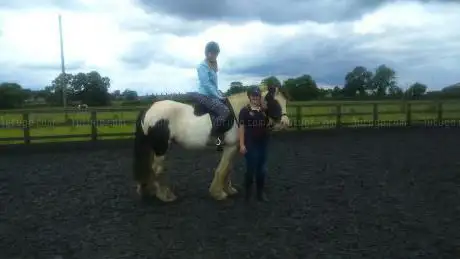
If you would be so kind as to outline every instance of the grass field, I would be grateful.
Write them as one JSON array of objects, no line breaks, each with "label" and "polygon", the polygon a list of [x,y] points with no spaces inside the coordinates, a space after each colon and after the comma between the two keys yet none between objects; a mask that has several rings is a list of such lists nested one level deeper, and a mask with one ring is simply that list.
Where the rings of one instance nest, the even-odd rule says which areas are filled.
[{"label": "grass field", "polygon": [[[410,105],[411,118],[413,121],[436,120],[438,115],[438,103],[434,101],[413,101],[405,103],[401,101],[373,101],[351,102],[340,102],[334,101],[326,102],[298,102],[294,103],[295,106],[302,105],[306,106],[301,108],[302,120],[304,125],[315,125],[320,124],[325,126],[330,125],[335,126],[336,118],[337,106],[340,105],[341,113],[341,121],[344,123],[352,123],[356,124],[363,123],[371,123],[373,120],[373,105],[377,104],[378,121],[390,123],[406,122],[408,108],[407,103],[411,104]],[[442,116],[444,120],[455,119],[460,119],[460,100],[453,101],[442,101]],[[297,108],[291,105],[288,109],[288,113],[294,118]]]},{"label": "grass field", "polygon": [[[341,106],[341,122],[346,123],[351,123],[355,126],[372,123],[374,103],[378,103],[378,120],[384,124],[402,123],[406,121],[407,104],[400,101],[346,102],[328,101],[320,102],[296,102],[288,105],[288,115],[295,124],[297,106],[305,106],[300,108],[301,114],[301,125],[308,128],[327,127],[334,127],[337,119],[336,113],[338,104]],[[65,122],[65,116],[62,110],[56,107],[55,111],[45,113],[37,109],[29,112],[30,137],[60,135],[91,134],[91,126],[87,125],[90,121],[90,112],[68,112],[68,118],[72,121],[66,126],[59,126]],[[134,121],[137,115],[138,111],[105,111],[97,109],[97,126],[98,134],[113,133],[131,133],[134,129]],[[0,111],[0,138],[19,137],[24,137],[22,126],[24,121],[20,110],[15,111]],[[437,103],[433,101],[413,101],[410,108],[412,121],[436,120],[438,115]],[[448,120],[460,119],[460,100],[443,101],[442,114],[443,119]],[[43,140],[32,140],[32,143],[55,141],[66,141],[89,140],[89,137]],[[22,141],[14,141],[2,140],[0,144],[24,143]],[[122,138],[124,137],[100,137],[100,139],[115,138]]]}]

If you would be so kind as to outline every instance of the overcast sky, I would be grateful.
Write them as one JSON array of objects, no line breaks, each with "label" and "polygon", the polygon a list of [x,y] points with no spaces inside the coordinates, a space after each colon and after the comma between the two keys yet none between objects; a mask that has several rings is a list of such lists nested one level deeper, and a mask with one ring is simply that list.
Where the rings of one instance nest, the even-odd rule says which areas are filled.
[{"label": "overcast sky", "polygon": [[204,57],[204,45],[211,40],[217,41],[221,46],[219,82],[221,90],[226,90],[231,81],[241,81],[245,83],[258,83],[262,77],[275,75],[283,79],[309,73],[321,85],[343,84],[345,74],[359,64],[372,69],[383,63],[397,70],[400,85],[404,88],[410,83],[417,81],[427,84],[431,90],[460,82],[460,4],[450,1],[305,0],[82,0],[0,0],[0,81],[15,81],[26,87],[37,89],[49,84],[60,71],[60,57],[57,13],[62,13],[63,18],[65,53],[67,71],[72,73],[96,70],[112,79],[112,90],[130,88],[141,93],[191,91],[196,85],[196,66]]}]

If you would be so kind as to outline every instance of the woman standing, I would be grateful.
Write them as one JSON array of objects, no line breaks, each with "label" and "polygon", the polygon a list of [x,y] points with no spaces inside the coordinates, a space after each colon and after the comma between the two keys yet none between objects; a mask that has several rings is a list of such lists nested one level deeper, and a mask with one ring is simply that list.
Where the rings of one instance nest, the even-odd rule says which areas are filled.
[{"label": "woman standing", "polygon": [[268,118],[265,114],[262,104],[261,90],[257,87],[252,87],[246,92],[250,102],[249,105],[242,108],[239,114],[240,127],[239,128],[240,152],[245,155],[246,165],[245,183],[246,195],[246,200],[249,200],[252,194],[252,188],[254,177],[256,181],[257,197],[258,201],[268,201],[264,193],[264,189],[266,174],[266,167],[267,145],[269,133],[267,128],[268,124]]}]

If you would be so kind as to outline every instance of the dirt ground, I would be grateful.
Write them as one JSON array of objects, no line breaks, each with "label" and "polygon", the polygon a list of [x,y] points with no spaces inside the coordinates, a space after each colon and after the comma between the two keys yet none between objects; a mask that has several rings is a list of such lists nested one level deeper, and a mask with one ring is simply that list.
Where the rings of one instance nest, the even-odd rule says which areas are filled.
[{"label": "dirt ground", "polygon": [[[0,157],[0,258],[77,258],[81,259],[160,258],[206,259],[245,258],[392,258],[460,258],[460,242],[460,130],[448,129],[419,129],[317,133],[290,133],[273,137],[270,149],[269,174],[267,190],[270,202],[265,204],[254,202],[246,203],[240,195],[219,204],[207,195],[213,168],[217,165],[218,155],[214,150],[191,152],[174,147],[167,163],[167,169],[180,200],[175,203],[165,205],[158,202],[141,202],[136,195],[131,173],[132,153],[131,147],[83,152],[42,153],[19,156]],[[239,157],[233,168],[234,181],[237,187],[241,186],[244,169],[243,159]]]}]

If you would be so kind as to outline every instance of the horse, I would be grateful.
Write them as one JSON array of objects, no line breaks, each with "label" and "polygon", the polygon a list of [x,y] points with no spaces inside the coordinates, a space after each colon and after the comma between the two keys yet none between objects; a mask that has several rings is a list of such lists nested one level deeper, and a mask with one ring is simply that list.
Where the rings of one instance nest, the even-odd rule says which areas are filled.
[{"label": "horse", "polygon": [[[212,113],[196,101],[183,102],[169,99],[156,101],[147,109],[141,110],[138,115],[136,121],[134,141],[133,178],[137,184],[137,192],[143,199],[155,196],[162,202],[171,202],[176,200],[177,196],[172,191],[165,179],[164,160],[172,143],[177,144],[190,151],[196,151],[208,147],[211,140],[210,133],[214,117]],[[245,92],[231,95],[227,97],[227,105],[232,112],[227,121],[228,125],[227,130],[224,134],[224,144],[220,161],[214,172],[214,176],[209,188],[210,196],[218,201],[224,200],[228,197],[237,194],[238,190],[232,186],[229,170],[239,146],[237,114],[244,106],[249,104],[249,100]],[[265,95],[266,112],[272,132],[286,129],[290,123],[286,111],[287,96],[277,87],[265,87],[260,87],[263,96]]]},{"label": "horse", "polygon": [[78,110],[84,110],[88,109],[88,105],[86,104],[79,104],[77,107]]}]

